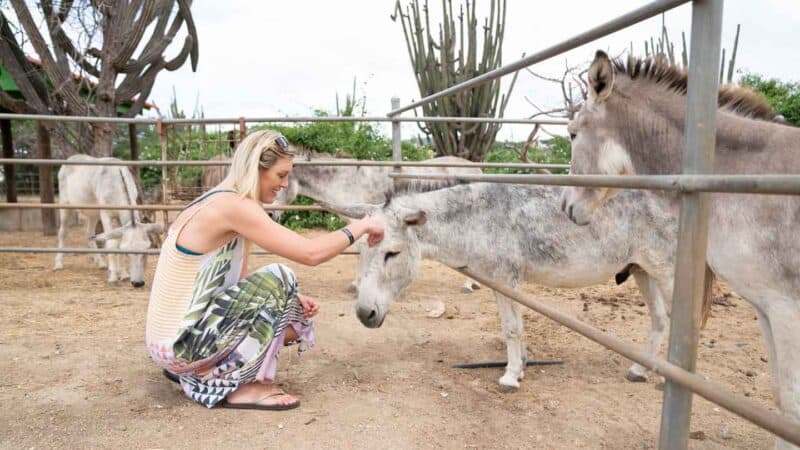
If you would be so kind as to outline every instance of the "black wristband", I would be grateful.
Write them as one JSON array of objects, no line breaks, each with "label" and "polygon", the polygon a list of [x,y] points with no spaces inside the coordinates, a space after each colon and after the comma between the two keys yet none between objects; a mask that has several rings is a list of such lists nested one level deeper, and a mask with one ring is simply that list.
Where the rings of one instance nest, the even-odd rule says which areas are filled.
[{"label": "black wristband", "polygon": [[342,228],[341,231],[348,237],[350,246],[351,245],[354,244],[355,240],[355,239],[351,231],[347,228]]}]

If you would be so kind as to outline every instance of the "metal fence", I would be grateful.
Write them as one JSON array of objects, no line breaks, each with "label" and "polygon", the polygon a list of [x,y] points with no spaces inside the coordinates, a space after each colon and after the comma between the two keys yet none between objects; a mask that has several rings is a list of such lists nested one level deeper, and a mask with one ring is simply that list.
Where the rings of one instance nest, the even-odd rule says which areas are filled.
[{"label": "metal fence", "polygon": [[[686,141],[687,152],[684,161],[682,176],[664,177],[643,176],[633,177],[572,176],[564,177],[514,176],[457,176],[448,178],[463,181],[499,182],[678,190],[681,196],[681,207],[668,356],[669,362],[645,354],[628,344],[511,289],[497,284],[475,273],[465,272],[469,276],[589,338],[661,374],[667,379],[662,409],[659,447],[664,450],[688,448],[692,395],[696,393],[788,441],[800,446],[800,423],[750,402],[704,380],[694,373],[699,332],[699,305],[702,300],[707,248],[709,199],[703,192],[748,192],[780,194],[800,194],[800,176],[702,176],[712,171],[717,103],[716,69],[719,59],[723,0],[660,0],[651,3],[547,49],[404,106],[395,105],[388,116],[396,118],[399,114],[435,100],[519,70],[691,1],[692,13]],[[395,177],[424,179],[437,178],[425,175],[391,174]]]},{"label": "metal fence", "polygon": [[[694,373],[699,326],[697,314],[705,272],[708,214],[708,198],[700,192],[756,192],[774,194],[800,194],[800,176],[720,176],[702,175],[711,172],[715,127],[688,127],[686,143],[688,154],[684,166],[684,175],[623,177],[585,176],[532,176],[496,175],[447,177],[464,182],[479,181],[672,190],[678,191],[682,197],[674,295],[671,318],[668,361],[648,355],[631,345],[538,302],[523,294],[471,272],[466,274],[511,298],[667,378],[664,396],[659,443],[661,449],[687,449],[692,395],[696,393],[788,441],[800,446],[800,424],[720,388]],[[699,118],[715,117],[716,111],[716,62],[706,70],[697,61],[719,61],[721,21],[723,0],[658,0],[556,45],[507,65],[402,107],[395,98],[387,117],[273,117],[250,119],[237,118],[192,120],[186,119],[155,121],[161,136],[168,127],[192,124],[228,124],[241,126],[246,122],[287,122],[344,121],[392,122],[393,162],[378,163],[395,167],[416,165],[402,162],[400,123],[429,121],[565,124],[558,120],[543,120],[437,117],[402,117],[398,115],[435,100],[519,70],[587,43],[691,1],[692,7],[691,59],[689,70],[688,123],[697,123]],[[150,119],[113,119],[49,117],[0,114],[0,119],[100,121],[141,124],[153,124]],[[120,162],[125,165],[140,166],[220,165],[225,163],[169,160],[166,140],[162,139],[162,161]],[[171,209],[180,207],[168,204],[168,172],[162,172],[163,204],[138,207]],[[54,204],[0,204],[0,208],[9,207],[60,207]],[[393,178],[436,178],[436,176],[394,173]],[[341,161],[336,165],[374,165],[363,161]],[[64,161],[28,161],[28,164],[64,164]],[[14,164],[18,161],[3,159],[0,164]],[[539,165],[514,165],[527,168],[543,167]],[[24,251],[5,248],[0,251]]]}]

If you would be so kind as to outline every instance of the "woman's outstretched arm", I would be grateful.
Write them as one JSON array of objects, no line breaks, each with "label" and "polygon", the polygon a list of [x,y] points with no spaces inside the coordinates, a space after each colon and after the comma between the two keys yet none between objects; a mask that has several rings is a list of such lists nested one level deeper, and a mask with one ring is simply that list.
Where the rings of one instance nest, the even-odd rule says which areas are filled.
[{"label": "woman's outstretched arm", "polygon": [[[263,249],[304,265],[315,266],[328,260],[339,254],[351,244],[345,232],[336,231],[313,238],[304,237],[270,219],[259,204],[253,200],[237,198],[235,200],[221,204],[222,215],[228,223],[226,227],[243,236]],[[367,217],[347,225],[355,240],[366,234],[370,245],[377,243],[383,238],[384,224],[378,219]]]}]

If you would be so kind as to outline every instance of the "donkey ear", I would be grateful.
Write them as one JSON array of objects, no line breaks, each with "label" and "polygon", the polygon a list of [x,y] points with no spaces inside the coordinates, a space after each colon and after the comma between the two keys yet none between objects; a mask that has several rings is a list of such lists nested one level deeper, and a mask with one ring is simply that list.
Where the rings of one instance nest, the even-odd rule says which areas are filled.
[{"label": "donkey ear", "polygon": [[424,225],[427,221],[427,216],[424,210],[411,210],[405,211],[402,215],[402,219],[406,226],[419,226]]},{"label": "donkey ear", "polygon": [[317,203],[324,208],[346,217],[358,219],[363,218],[379,208],[379,205],[363,204],[342,205],[334,204],[318,201]]},{"label": "donkey ear", "polygon": [[111,240],[118,239],[122,237],[124,227],[119,227],[112,230],[93,236],[91,239],[97,243],[104,244],[106,241]]},{"label": "donkey ear", "polygon": [[592,63],[588,71],[589,87],[589,97],[597,103],[602,102],[608,98],[612,92],[615,78],[614,70],[611,62],[607,54],[601,50],[598,50]]}]

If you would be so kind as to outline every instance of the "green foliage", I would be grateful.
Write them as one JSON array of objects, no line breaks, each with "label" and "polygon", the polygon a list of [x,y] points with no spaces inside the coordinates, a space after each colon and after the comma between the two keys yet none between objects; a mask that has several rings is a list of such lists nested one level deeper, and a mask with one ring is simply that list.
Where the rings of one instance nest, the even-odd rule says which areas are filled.
[{"label": "green foliage", "polygon": [[[295,231],[308,228],[322,228],[330,231],[345,227],[347,223],[334,214],[321,211],[285,211],[281,218],[281,224]],[[299,196],[292,205],[313,205],[314,201],[307,197]]]},{"label": "green foliage", "polygon": [[767,78],[759,74],[753,73],[744,73],[739,81],[741,85],[748,86],[765,96],[770,105],[790,123],[794,125],[800,125],[800,83],[796,82],[786,82],[773,78]]},{"label": "green foliage", "polygon": [[[560,137],[556,137],[542,142],[537,146],[531,146],[528,150],[528,159],[533,163],[564,164],[569,164],[571,157],[571,146],[568,140]],[[521,163],[520,154],[525,143],[507,143],[495,143],[488,152],[484,162],[509,163]],[[490,168],[486,168],[483,173],[511,174],[518,173],[530,173],[530,169]],[[559,173],[564,172],[563,170],[550,170],[554,173]]]}]

